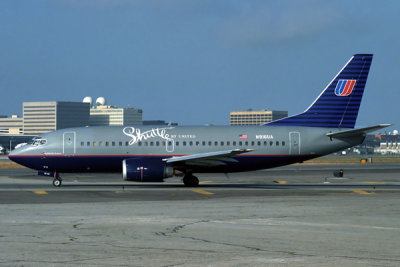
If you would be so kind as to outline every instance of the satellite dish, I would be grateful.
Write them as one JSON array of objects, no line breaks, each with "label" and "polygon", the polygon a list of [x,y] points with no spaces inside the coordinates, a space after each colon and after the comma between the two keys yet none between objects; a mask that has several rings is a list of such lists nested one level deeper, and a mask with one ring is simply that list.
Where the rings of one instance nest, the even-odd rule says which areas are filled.
[{"label": "satellite dish", "polygon": [[93,103],[92,97],[88,96],[86,96],[85,98],[84,96],[83,103],[89,103],[91,107]]},{"label": "satellite dish", "polygon": [[99,105],[106,105],[106,99],[103,97],[98,97],[96,100],[96,104]]}]

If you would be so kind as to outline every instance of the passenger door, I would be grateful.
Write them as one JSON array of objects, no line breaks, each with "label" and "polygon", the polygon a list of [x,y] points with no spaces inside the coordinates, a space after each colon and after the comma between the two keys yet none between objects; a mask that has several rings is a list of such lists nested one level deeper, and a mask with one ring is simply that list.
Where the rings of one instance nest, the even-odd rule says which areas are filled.
[{"label": "passenger door", "polygon": [[75,155],[76,150],[75,141],[76,137],[76,133],[74,132],[65,132],[63,135],[63,154],[68,156],[73,155]]},{"label": "passenger door", "polygon": [[291,132],[289,133],[290,149],[290,155],[300,155],[300,150],[301,146],[300,139],[300,133],[298,132]]}]

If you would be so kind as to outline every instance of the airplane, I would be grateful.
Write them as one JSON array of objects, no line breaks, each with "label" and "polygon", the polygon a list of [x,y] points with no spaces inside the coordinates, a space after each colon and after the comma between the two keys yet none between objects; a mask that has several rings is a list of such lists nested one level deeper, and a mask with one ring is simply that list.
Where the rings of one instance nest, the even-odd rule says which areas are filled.
[{"label": "airplane", "polygon": [[184,186],[195,187],[199,185],[199,180],[194,173],[223,173],[240,172],[271,168],[305,161],[345,149],[362,143],[368,133],[390,126],[390,124],[382,124],[356,129],[354,128],[373,56],[372,54],[355,54],[345,65],[310,106],[302,113],[257,126],[152,126],[105,126],[72,128],[59,130],[36,137],[29,143],[12,151],[9,156],[12,161],[33,169],[37,170],[39,175],[53,177],[53,185],[57,187],[63,183],[59,173],[107,172],[122,173],[123,180],[139,182],[162,182],[167,178],[182,174]]}]

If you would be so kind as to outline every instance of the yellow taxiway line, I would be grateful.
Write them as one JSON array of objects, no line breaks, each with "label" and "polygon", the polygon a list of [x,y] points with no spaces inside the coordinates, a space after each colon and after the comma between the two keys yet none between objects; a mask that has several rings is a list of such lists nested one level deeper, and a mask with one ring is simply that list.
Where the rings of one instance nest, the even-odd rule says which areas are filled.
[{"label": "yellow taxiway line", "polygon": [[33,191],[33,193],[40,195],[44,195],[49,194],[45,191],[41,190],[36,190],[38,191]]},{"label": "yellow taxiway line", "polygon": [[369,192],[362,190],[353,190],[354,193],[365,195],[372,195],[376,193],[373,192]]},{"label": "yellow taxiway line", "polygon": [[206,195],[212,195],[215,194],[204,190],[192,190],[192,192],[193,192]]},{"label": "yellow taxiway line", "polygon": [[278,180],[273,182],[275,182],[276,183],[281,184],[285,184],[288,182],[286,181]]}]

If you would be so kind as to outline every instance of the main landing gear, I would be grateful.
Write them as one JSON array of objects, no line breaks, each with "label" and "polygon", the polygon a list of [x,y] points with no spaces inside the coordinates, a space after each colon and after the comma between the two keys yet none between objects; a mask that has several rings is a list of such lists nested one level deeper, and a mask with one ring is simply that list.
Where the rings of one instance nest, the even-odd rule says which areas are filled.
[{"label": "main landing gear", "polygon": [[197,177],[192,175],[193,174],[186,174],[183,179],[183,182],[186,187],[197,187],[199,185],[199,181]]}]

